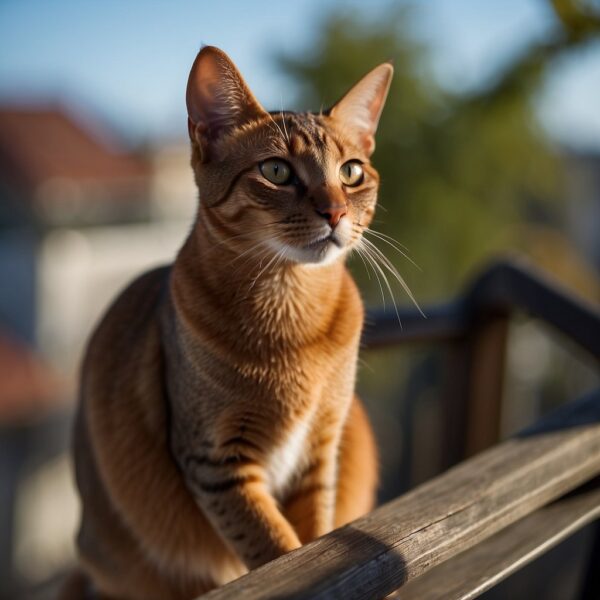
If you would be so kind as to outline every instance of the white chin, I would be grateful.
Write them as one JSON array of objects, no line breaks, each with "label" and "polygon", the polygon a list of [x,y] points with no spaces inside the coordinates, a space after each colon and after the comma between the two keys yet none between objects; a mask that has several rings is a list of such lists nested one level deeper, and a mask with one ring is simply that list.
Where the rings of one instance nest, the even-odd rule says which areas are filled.
[{"label": "white chin", "polygon": [[270,242],[274,251],[278,252],[284,249],[284,255],[286,259],[296,263],[312,266],[324,266],[332,263],[344,254],[344,249],[340,247],[332,241],[328,241],[322,245],[302,248],[296,247],[286,244],[285,247],[277,243]]},{"label": "white chin", "polygon": [[324,266],[332,263],[344,254],[344,250],[329,240],[323,247],[309,248],[300,248],[288,247],[287,256],[295,262],[313,266]]}]

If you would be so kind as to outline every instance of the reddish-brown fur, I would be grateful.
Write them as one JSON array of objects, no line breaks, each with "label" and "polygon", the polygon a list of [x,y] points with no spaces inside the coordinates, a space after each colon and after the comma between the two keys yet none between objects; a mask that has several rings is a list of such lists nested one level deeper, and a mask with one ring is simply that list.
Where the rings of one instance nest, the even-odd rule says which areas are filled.
[{"label": "reddish-brown fur", "polygon": [[[146,273],[130,285],[113,304],[92,337],[83,366],[80,405],[75,431],[76,476],[84,508],[78,542],[81,568],[65,588],[64,597],[82,597],[86,579],[101,598],[153,600],[190,599],[367,512],[373,505],[377,477],[376,452],[368,419],[353,392],[363,309],[358,292],[342,261],[345,254],[357,244],[375,209],[378,176],[368,161],[374,145],[373,136],[389,84],[392,68],[384,64],[370,73],[326,115],[268,114],[260,107],[227,57],[219,49],[203,48],[192,69],[187,95],[193,167],[200,193],[198,218],[174,265]],[[291,184],[275,185],[263,177],[257,165],[268,158],[285,159],[298,176]],[[342,186],[338,174],[340,165],[353,158],[363,162],[364,181],[355,187]],[[322,242],[323,230],[334,236]]]}]

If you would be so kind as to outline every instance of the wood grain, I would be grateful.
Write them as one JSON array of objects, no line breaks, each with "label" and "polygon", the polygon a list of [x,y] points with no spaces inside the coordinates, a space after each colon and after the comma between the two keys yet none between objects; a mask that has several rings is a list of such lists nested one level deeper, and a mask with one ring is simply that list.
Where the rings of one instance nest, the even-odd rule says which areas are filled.
[{"label": "wood grain", "polygon": [[402,600],[469,600],[475,598],[600,516],[600,484],[593,489],[566,496],[510,525],[481,543],[432,569],[423,575],[411,581],[388,598]]},{"label": "wood grain", "polygon": [[[507,441],[461,464],[403,496],[377,509],[368,515],[260,568],[229,584],[204,596],[205,600],[240,599],[315,599],[334,598],[374,600],[383,597],[439,564],[468,549],[600,473],[600,394],[594,394],[580,402],[572,403],[560,418],[550,418],[547,432],[542,424],[522,436]],[[568,419],[572,412],[577,418]]]}]

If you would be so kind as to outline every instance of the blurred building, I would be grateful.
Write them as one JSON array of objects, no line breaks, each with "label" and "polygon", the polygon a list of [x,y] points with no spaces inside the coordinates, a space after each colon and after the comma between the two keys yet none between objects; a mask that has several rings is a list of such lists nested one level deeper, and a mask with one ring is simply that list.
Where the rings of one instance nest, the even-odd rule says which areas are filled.
[{"label": "blurred building", "polygon": [[120,147],[106,132],[59,106],[14,106],[0,106],[0,263],[0,282],[4,283],[4,293],[0,294],[0,320],[17,334],[32,344],[36,341],[36,311],[38,304],[38,257],[48,231],[57,228],[137,221],[149,218],[149,171],[146,163]]},{"label": "blurred building", "polygon": [[193,214],[196,194],[190,167],[188,145],[171,144],[142,153],[132,153],[105,127],[62,106],[15,106],[0,107],[0,280],[4,284],[0,299],[0,321],[17,335],[35,346],[66,374],[74,373],[83,343],[93,323],[119,288],[136,274],[151,266],[172,259],[186,232]]}]

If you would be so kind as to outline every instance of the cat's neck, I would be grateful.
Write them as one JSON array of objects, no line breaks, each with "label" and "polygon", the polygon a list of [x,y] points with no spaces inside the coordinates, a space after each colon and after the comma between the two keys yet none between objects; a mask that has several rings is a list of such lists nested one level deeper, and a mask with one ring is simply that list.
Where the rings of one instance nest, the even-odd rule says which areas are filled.
[{"label": "cat's neck", "polygon": [[342,289],[347,278],[344,265],[340,260],[326,266],[318,266],[262,261],[257,258],[241,258],[214,244],[201,225],[197,223],[179,254],[174,266],[171,287],[176,313],[192,328],[204,333],[208,330],[233,344],[243,344],[250,348],[256,344],[261,346],[300,345],[309,343],[324,331],[329,330],[343,300]]}]

